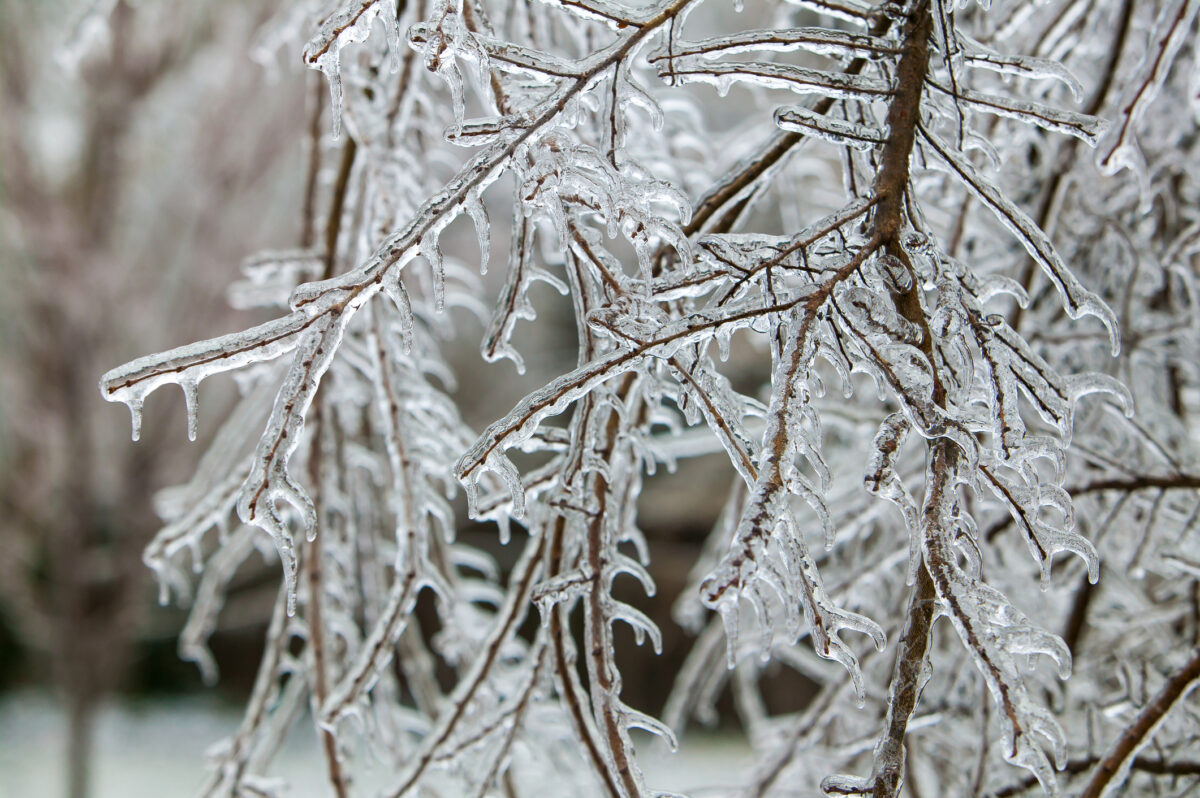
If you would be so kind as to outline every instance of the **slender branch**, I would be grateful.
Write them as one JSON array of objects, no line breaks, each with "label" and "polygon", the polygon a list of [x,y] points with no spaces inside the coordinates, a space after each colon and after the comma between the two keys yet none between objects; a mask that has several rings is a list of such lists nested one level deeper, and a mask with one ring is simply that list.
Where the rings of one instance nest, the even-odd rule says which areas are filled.
[{"label": "slender branch", "polygon": [[[1135,4],[1133,0],[1122,0],[1122,5],[1109,54],[1102,72],[1103,78],[1085,110],[1086,115],[1097,116],[1103,108],[1114,85],[1117,72],[1127,42]],[[1048,180],[1036,218],[1038,227],[1047,230],[1053,215],[1061,200],[1060,194],[1064,189],[1079,146],[1079,140],[1072,138],[1067,141],[1058,161],[1064,166],[1055,170]],[[1038,272],[1036,260],[1031,257],[1024,260],[1019,282],[1028,293]],[[1026,310],[1017,304],[1008,315],[1008,326],[1018,331]]]},{"label": "slender branch", "polygon": [[[877,235],[885,236],[887,251],[911,269],[906,252],[897,240],[903,217],[904,196],[929,57],[929,42],[934,21],[927,1],[915,5],[906,27],[904,52],[896,71],[897,93],[888,110],[889,137],[884,147],[874,192],[880,199],[876,217]],[[876,747],[871,783],[872,798],[896,798],[903,782],[906,760],[904,742],[909,720],[915,710],[922,687],[922,673],[929,649],[937,593],[929,570],[919,567],[890,685],[884,736]],[[944,392],[937,378],[932,339],[918,292],[917,281],[913,280],[908,291],[893,298],[902,317],[923,327],[922,347],[931,367],[935,368],[935,400],[940,406],[945,404]],[[932,485],[927,510],[936,508],[937,503]],[[950,448],[943,440],[939,447]]]},{"label": "slender branch", "polygon": [[301,217],[302,221],[301,225],[300,246],[304,249],[311,248],[315,242],[315,209],[316,191],[320,169],[321,155],[321,119],[324,105],[325,91],[318,78],[313,77],[311,81],[313,85],[307,141],[308,159]]},{"label": "slender branch", "polygon": [[[1200,777],[1200,760],[1180,760],[1170,761],[1145,757],[1135,757],[1129,764],[1130,770],[1157,776],[1186,777]],[[1039,784],[1033,776],[988,794],[988,798],[1010,798],[1035,788]],[[1070,759],[1062,771],[1067,774],[1072,775],[1084,772],[1096,766],[1102,759],[1098,756]]]},{"label": "slender branch", "polygon": [[[740,213],[745,193],[798,145],[807,139],[805,134],[793,131],[776,131],[754,154],[743,161],[740,168],[728,174],[696,203],[689,223],[682,228],[689,237],[701,232],[727,232]],[[879,15],[870,32],[871,37],[881,38],[891,26],[892,20],[886,15]],[[869,65],[869,58],[855,58],[844,70],[847,75],[858,75]],[[813,112],[820,115],[828,114],[836,102],[832,97],[823,97],[813,105]],[[737,204],[718,220],[709,224],[715,215],[731,203]]]},{"label": "slender branch", "polygon": [[[593,79],[630,55],[652,33],[678,15],[694,0],[673,0],[665,4],[637,28],[585,62],[587,66],[578,77],[536,107],[519,134],[478,154],[440,191],[423,203],[408,225],[387,238],[363,264],[335,280],[316,282],[293,294],[294,313],[259,326],[263,336],[238,333],[144,358],[110,371],[102,379],[102,395],[111,400],[145,384],[155,388],[174,375],[220,361],[230,368],[245,366],[245,359],[231,361],[231,355],[255,352],[258,360],[276,357],[296,345],[284,343],[330,314],[343,320],[382,287],[387,273],[412,257],[427,233],[438,229],[455,216],[473,194],[486,188],[521,147],[556,120],[573,98],[587,90]],[[309,313],[313,304],[321,309],[315,313]]]},{"label": "slender branch", "polygon": [[357,150],[357,145],[353,137],[347,137],[347,141],[343,148],[332,196],[332,200],[326,222],[324,246],[324,265],[323,280],[329,279],[334,275],[344,207]]},{"label": "slender branch", "polygon": [[[313,715],[319,718],[320,712],[329,695],[329,669],[324,617],[325,592],[323,562],[323,545],[329,533],[329,518],[323,481],[324,454],[322,448],[323,424],[334,422],[318,392],[311,420],[311,438],[308,464],[309,480],[317,516],[317,524],[322,527],[320,537],[309,542],[306,547],[304,565],[309,594],[306,612],[308,654],[310,658],[310,685]],[[336,267],[342,213],[356,152],[354,138],[348,138],[343,150],[326,224],[323,280],[332,277]],[[348,782],[343,772],[336,739],[332,731],[317,724],[317,733],[325,760],[330,783],[337,798],[348,798]],[[306,223],[303,235],[311,236],[311,227]],[[314,150],[320,146],[318,139],[313,142]],[[319,117],[319,109],[313,116]]]},{"label": "slender branch", "polygon": [[1157,695],[1142,711],[1134,721],[1119,737],[1097,765],[1079,798],[1100,798],[1105,795],[1114,779],[1128,768],[1138,752],[1150,739],[1172,708],[1183,699],[1200,681],[1200,648],[1195,648],[1191,653],[1189,660],[1170,676]]},{"label": "slender branch", "polygon": [[899,642],[895,665],[891,681],[884,735],[876,749],[871,794],[873,798],[890,798],[899,794],[905,771],[906,755],[904,744],[908,723],[914,712],[923,686],[923,671],[929,653],[934,613],[937,606],[937,595],[932,579],[924,567],[918,569],[917,580],[908,606],[905,630]]},{"label": "slender branch", "polygon": [[1166,490],[1182,489],[1188,490],[1200,489],[1200,475],[1186,474],[1177,474],[1173,475],[1140,475],[1132,477],[1117,477],[1097,480],[1066,489],[1071,496],[1078,496],[1107,491],[1119,491],[1128,493],[1151,489]]},{"label": "slender branch", "polygon": [[511,579],[505,603],[479,657],[475,660],[469,673],[459,684],[433,730],[424,738],[420,751],[409,766],[409,770],[398,786],[388,793],[397,796],[405,795],[418,784],[429,765],[434,762],[439,751],[451,737],[464,717],[469,706],[478,691],[486,682],[503,649],[524,619],[529,607],[529,596],[545,557],[545,541],[531,537]]},{"label": "slender branch", "polygon": [[[606,554],[609,545],[606,540],[606,517],[609,512],[619,512],[619,508],[608,508],[610,488],[608,479],[599,472],[590,472],[592,492],[598,511],[592,515],[587,530],[585,560],[595,579],[588,593],[585,608],[585,635],[589,677],[595,682],[591,687],[594,709],[601,724],[608,753],[605,761],[611,761],[624,795],[633,798],[642,793],[630,759],[621,713],[615,699],[620,687],[612,651],[611,619],[607,607],[608,598],[603,588]],[[596,455],[607,463],[616,455],[616,441],[622,417],[609,408],[604,424],[604,437],[592,444]],[[629,392],[634,378],[633,374],[627,375],[622,393]],[[583,422],[587,428],[590,419]]]},{"label": "slender branch", "polygon": [[[323,402],[317,400],[311,421],[312,439],[308,465],[314,500],[318,510],[318,523],[323,527],[320,537],[306,544],[304,554],[304,571],[309,593],[305,613],[310,673],[309,678],[314,716],[319,716],[319,710],[329,695],[329,669],[324,617],[325,592],[322,549],[329,532],[323,485],[321,440],[326,409]],[[337,748],[337,742],[331,730],[317,726],[317,733],[326,765],[330,784],[337,798],[347,798],[348,787]]]},{"label": "slender branch", "polygon": [[[568,619],[568,608],[560,605],[553,608],[550,623],[550,630],[556,675],[556,688],[565,705],[577,738],[582,743],[590,764],[610,798],[621,798],[620,788],[607,767],[590,715],[584,708],[587,700],[576,670],[576,649],[570,634]],[[552,564],[551,577],[565,571],[562,548],[565,516],[558,514],[552,535],[549,558]]]}]

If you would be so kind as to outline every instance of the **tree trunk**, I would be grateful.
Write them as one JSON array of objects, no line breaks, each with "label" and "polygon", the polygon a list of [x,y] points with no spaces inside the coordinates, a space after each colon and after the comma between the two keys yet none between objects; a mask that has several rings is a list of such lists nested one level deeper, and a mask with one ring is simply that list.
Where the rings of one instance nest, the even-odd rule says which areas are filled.
[{"label": "tree trunk", "polygon": [[67,781],[66,798],[87,798],[89,794],[93,740],[93,727],[95,703],[91,696],[77,692],[72,692],[67,699],[68,729],[67,752]]}]

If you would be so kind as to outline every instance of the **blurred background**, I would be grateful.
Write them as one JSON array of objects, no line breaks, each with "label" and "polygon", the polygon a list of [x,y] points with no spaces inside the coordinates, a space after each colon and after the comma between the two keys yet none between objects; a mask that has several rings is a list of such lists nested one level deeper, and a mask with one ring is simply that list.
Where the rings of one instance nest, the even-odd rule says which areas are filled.
[{"label": "blurred background", "polygon": [[[196,666],[179,659],[175,644],[187,607],[158,607],[152,575],[140,554],[159,527],[152,498],[159,489],[185,481],[235,395],[231,379],[204,383],[199,441],[188,443],[180,397],[156,397],[147,404],[141,444],[130,442],[126,409],[102,401],[95,385],[103,372],[132,358],[247,326],[263,319],[229,309],[224,293],[245,258],[261,249],[291,247],[299,236],[307,107],[325,84],[295,63],[276,64],[276,54],[300,51],[255,39],[259,25],[281,5],[271,1],[0,0],[0,473],[0,796],[171,796],[192,794],[203,774],[203,750],[235,728],[255,672],[279,577],[277,562],[261,562],[239,574],[211,645],[221,674],[216,689],[203,686]],[[670,618],[670,607],[722,502],[730,473],[719,456],[695,460],[649,482],[641,519],[651,543],[659,599],[631,596],[665,631],[663,658],[618,640],[627,703],[658,713],[690,642]],[[518,382],[509,362],[487,367],[478,359],[479,322],[466,318],[455,355],[465,418],[479,429],[527,391],[574,365],[575,334],[563,299],[560,333],[530,344],[530,372]],[[741,750],[720,745],[690,767],[694,784],[734,780]],[[294,770],[294,795],[303,795],[313,740],[291,740],[278,766]],[[467,528],[461,533],[506,563],[516,555],[499,550],[493,529]],[[778,690],[779,711],[799,706],[805,685],[785,683]],[[546,288],[549,315],[557,296]]]},{"label": "blurred background", "polygon": [[[9,759],[27,746],[44,760],[0,763],[0,795],[106,794],[86,789],[98,718],[113,707],[110,698],[188,694],[199,686],[198,677],[173,654],[180,611],[158,609],[140,551],[158,527],[151,499],[156,490],[185,478],[204,447],[178,434],[178,408],[166,401],[150,409],[142,445],[131,444],[125,410],[98,400],[98,375],[126,359],[226,330],[233,322],[222,292],[247,252],[293,234],[303,85],[295,70],[277,73],[269,85],[249,56],[254,28],[270,5],[233,2],[92,4],[62,0],[0,0],[0,346],[0,748]],[[224,635],[231,699],[240,688],[239,667],[252,668],[255,613],[247,613],[247,628]],[[228,401],[228,385],[207,390],[205,413],[219,414]]]}]

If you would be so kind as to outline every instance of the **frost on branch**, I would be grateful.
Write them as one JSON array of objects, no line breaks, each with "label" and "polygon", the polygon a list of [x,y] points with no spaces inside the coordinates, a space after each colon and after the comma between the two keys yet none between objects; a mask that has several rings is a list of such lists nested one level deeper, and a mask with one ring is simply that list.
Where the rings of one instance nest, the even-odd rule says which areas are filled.
[{"label": "frost on branch", "polygon": [[[313,123],[302,240],[248,258],[231,304],[279,313],[271,322],[131,362],[104,375],[100,390],[138,415],[150,392],[170,382],[183,388],[192,438],[201,380],[234,371],[244,391],[191,482],[161,495],[164,528],[145,553],[164,590],[194,604],[180,647],[212,679],[216,664],[206,646],[238,571],[255,550],[278,551],[284,576],[258,678],[242,725],[214,756],[208,794],[253,794],[274,748],[308,701],[333,794],[355,795],[368,768],[385,774],[386,795],[519,795],[575,772],[567,793],[649,796],[642,729],[677,744],[691,717],[710,723],[727,688],[759,757],[745,794],[899,795],[910,778],[920,794],[977,795],[1111,789],[1118,780],[1149,794],[1172,778],[1194,778],[1195,719],[1178,709],[1173,646],[1195,632],[1199,468],[1192,425],[1197,413],[1196,175],[1194,2],[1166,4],[813,0],[748,4],[743,14],[705,2],[354,2],[284,13],[260,34],[260,50],[306,41],[301,58],[330,82],[332,127]],[[705,454],[725,459],[729,496],[672,604],[694,642],[659,720],[616,649],[630,641],[655,657],[670,638],[644,598],[681,581],[660,570],[653,487],[661,475]],[[797,713],[770,713],[772,679],[804,677],[815,693]],[[520,555],[465,545],[455,504],[461,485],[468,514]],[[484,363],[510,359],[517,369],[466,365],[451,340],[475,337]],[[1141,156],[1140,185],[1113,173]],[[490,418],[477,433],[463,419]]]}]

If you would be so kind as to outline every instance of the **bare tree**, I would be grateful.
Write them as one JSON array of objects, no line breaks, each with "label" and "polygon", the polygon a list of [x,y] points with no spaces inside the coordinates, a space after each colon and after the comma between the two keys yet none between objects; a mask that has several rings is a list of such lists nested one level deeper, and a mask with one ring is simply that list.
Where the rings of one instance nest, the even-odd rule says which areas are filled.
[{"label": "bare tree", "polygon": [[[738,9],[692,0],[654,2],[297,2],[264,29],[261,46],[301,52],[330,82],[329,121],[315,103],[299,247],[262,253],[231,292],[236,305],[274,308],[267,323],[130,362],[104,375],[102,394],[131,408],[136,438],[144,398],[166,383],[182,387],[193,437],[200,380],[237,370],[244,393],[191,482],[160,501],[167,524],[145,554],[164,588],[195,597],[182,647],[211,674],[205,639],[217,623],[225,584],[253,549],[273,541],[283,576],[258,680],[241,726],[223,748],[203,794],[250,795],[275,790],[262,768],[308,701],[334,795],[353,794],[358,771],[382,760],[396,797],[448,779],[455,794],[526,794],[537,779],[585,763],[583,788],[614,796],[647,795],[632,728],[669,740],[729,687],[760,763],[744,794],[915,795],[1015,794],[1039,785],[1046,793],[1196,788],[1197,715],[1182,703],[1199,678],[1196,438],[1196,120],[1195,3],[1008,2],[793,0]],[[644,480],[679,458],[727,454],[734,487],[676,607],[678,620],[699,635],[660,720],[624,702],[614,651],[617,622],[659,647],[658,626],[612,590],[624,574],[655,590],[637,506]],[[448,307],[485,314],[482,358],[525,366],[514,332],[536,313],[530,287],[543,280],[570,298],[578,366],[534,389],[477,435],[463,422],[441,342],[464,323]],[[523,551],[507,575],[485,553],[455,541],[455,483],[464,486],[471,518],[492,520]],[[473,222],[485,273],[497,215],[510,227],[504,284],[493,293],[462,262],[476,254],[444,232],[461,215]],[[798,715],[769,715],[761,678],[773,667],[792,667],[818,684],[817,696]],[[433,596],[437,627],[422,629],[415,610],[423,592]],[[182,562],[188,549],[204,571],[193,591]]]}]

